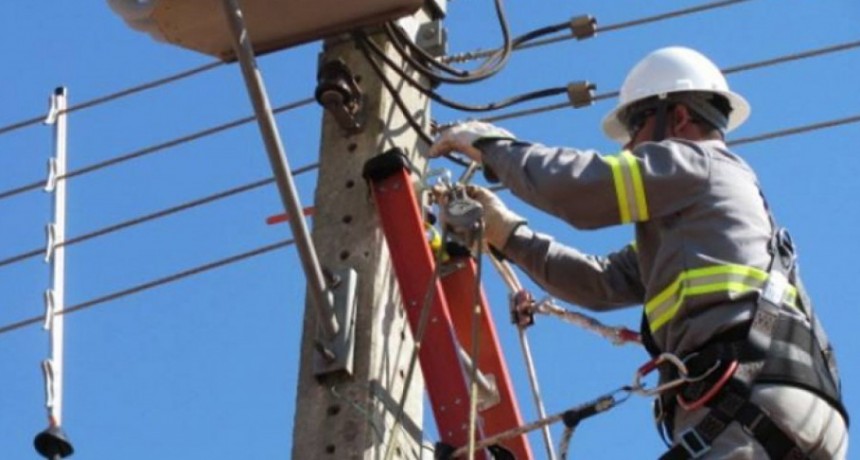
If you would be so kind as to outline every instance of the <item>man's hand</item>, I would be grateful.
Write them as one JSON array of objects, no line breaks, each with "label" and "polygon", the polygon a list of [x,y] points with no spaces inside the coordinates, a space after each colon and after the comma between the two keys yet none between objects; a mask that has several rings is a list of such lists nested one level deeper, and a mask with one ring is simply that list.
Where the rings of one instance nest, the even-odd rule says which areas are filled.
[{"label": "man's hand", "polygon": [[506,140],[514,140],[515,136],[511,132],[488,123],[477,121],[466,121],[452,126],[442,131],[426,155],[431,158],[439,157],[454,151],[462,153],[477,163],[481,163],[481,151],[474,146],[477,141],[493,139]]},{"label": "man's hand", "polygon": [[467,194],[482,204],[484,211],[484,220],[485,224],[484,235],[484,239],[492,246],[501,251],[516,228],[526,223],[524,218],[509,210],[503,202],[492,192],[485,188],[473,185],[467,186]]}]

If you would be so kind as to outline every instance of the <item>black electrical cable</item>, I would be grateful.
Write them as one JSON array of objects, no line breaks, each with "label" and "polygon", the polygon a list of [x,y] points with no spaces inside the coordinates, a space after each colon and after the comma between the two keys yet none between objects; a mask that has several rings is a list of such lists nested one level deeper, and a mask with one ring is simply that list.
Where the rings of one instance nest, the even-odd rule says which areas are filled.
[{"label": "black electrical cable", "polygon": [[[99,105],[114,100],[140,92],[160,86],[219,67],[224,62],[219,61],[194,68],[166,77],[148,82],[113,93],[70,106],[63,113],[70,113],[87,108]],[[0,135],[42,122],[45,119],[45,115],[41,115],[0,127]]]},{"label": "black electrical cable", "polygon": [[[803,60],[824,55],[860,48],[860,41],[851,41],[812,50],[794,53],[773,58],[725,68],[721,70],[723,74],[739,73],[751,70],[769,67],[790,62]],[[517,111],[513,111],[479,119],[486,122],[497,122],[502,120],[518,118],[565,108],[570,106],[569,102],[549,104],[545,106]],[[596,95],[592,98],[593,102],[614,98],[620,95],[620,91],[612,91]]]},{"label": "black electrical cable", "polygon": [[[292,245],[295,240],[287,239],[243,253],[232,256],[186,270],[154,280],[111,293],[77,304],[67,307],[55,313],[59,316],[77,312],[95,306],[178,281],[199,274],[226,266]],[[28,318],[0,327],[0,335],[35,324],[43,322],[45,318],[44,315]]]},{"label": "black electrical cable", "polygon": [[385,74],[382,68],[373,58],[370,54],[367,48],[367,44],[371,39],[360,33],[356,33],[355,38],[362,54],[365,58],[392,98],[395,104],[402,113],[406,120],[422,141],[429,145],[433,143],[433,139],[431,135],[427,133],[404,102],[400,94]]},{"label": "black electrical cable", "polygon": [[[64,175],[56,177],[58,180],[71,178],[83,175],[128,161],[162,151],[180,145],[216,134],[255,121],[255,116],[249,116],[212,127],[158,144],[150,146],[94,164],[70,171]],[[18,187],[0,192],[0,201],[25,192],[36,190],[44,186],[46,180],[40,179]],[[277,114],[311,104],[315,101],[312,97],[280,106],[274,109],[272,113]]]},{"label": "black electrical cable", "polygon": [[[595,33],[603,33],[610,32],[679,17],[745,2],[751,0],[724,0],[660,14],[604,26],[599,26],[595,29]],[[479,50],[449,56],[442,59],[443,62],[463,62],[485,58],[498,52],[498,50]],[[578,38],[572,34],[563,36],[524,42],[514,47],[513,51],[537,47]],[[559,24],[556,31],[560,31],[566,28]],[[565,22],[564,26],[569,27],[569,23]]]},{"label": "black electrical cable", "polygon": [[[503,4],[501,0],[494,0],[495,8],[503,39],[503,46],[490,56],[475,71],[466,71],[454,68],[439,62],[414,43],[398,27],[386,23],[385,30],[390,40],[400,55],[417,71],[421,74],[436,81],[457,84],[463,84],[472,83],[486,79],[498,73],[507,63],[516,43],[510,38],[510,28],[505,13]],[[430,66],[434,67],[452,76],[446,76],[433,71]],[[423,58],[426,63],[416,60],[412,53],[416,53]]]},{"label": "black electrical cable", "polygon": [[388,67],[392,69],[408,83],[430,99],[453,109],[468,112],[484,112],[497,110],[528,101],[552,96],[560,94],[567,93],[567,87],[548,88],[518,95],[500,101],[478,106],[463,104],[446,98],[421,84],[404,69],[398,65],[374,41],[365,35],[359,34],[357,39],[368,46],[373,53],[380,57]]}]

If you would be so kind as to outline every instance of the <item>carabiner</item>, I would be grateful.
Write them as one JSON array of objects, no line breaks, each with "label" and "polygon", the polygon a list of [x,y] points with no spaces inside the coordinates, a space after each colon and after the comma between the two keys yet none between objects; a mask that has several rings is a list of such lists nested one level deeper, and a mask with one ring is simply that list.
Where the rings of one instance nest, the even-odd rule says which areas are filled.
[{"label": "carabiner", "polygon": [[[688,373],[687,367],[682,360],[675,355],[670,353],[663,353],[642,365],[637,371],[631,388],[631,392],[645,396],[654,396],[668,390],[687,383]],[[665,362],[672,364],[678,370],[679,378],[665,383],[650,390],[645,389],[644,384],[642,384],[641,379],[652,372]]]},{"label": "carabiner", "polygon": [[[739,364],[737,360],[734,360],[730,362],[722,376],[717,380],[705,394],[695,401],[689,402],[684,399],[681,394],[676,395],[676,400],[680,407],[687,411],[693,411],[702,407],[710,401],[724,386],[733,375]],[[711,369],[702,376],[706,376],[711,373],[713,369]],[[699,377],[694,380],[699,380],[704,377]]]}]

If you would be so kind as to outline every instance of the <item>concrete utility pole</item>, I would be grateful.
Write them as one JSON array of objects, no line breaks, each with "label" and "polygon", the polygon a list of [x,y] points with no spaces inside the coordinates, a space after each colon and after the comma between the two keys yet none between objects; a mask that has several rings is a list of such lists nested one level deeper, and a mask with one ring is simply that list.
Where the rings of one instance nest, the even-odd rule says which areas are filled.
[{"label": "concrete utility pole", "polygon": [[[362,126],[360,132],[351,134],[345,129],[343,116],[326,112],[323,120],[320,168],[315,200],[316,211],[312,233],[321,265],[328,270],[351,268],[357,272],[355,357],[352,376],[337,374],[318,376],[314,365],[320,358],[314,343],[318,333],[317,312],[306,302],[292,452],[293,459],[386,459],[433,458],[431,453],[421,448],[424,383],[419,371],[413,379],[405,405],[400,429],[393,432],[394,419],[403,390],[406,371],[412,354],[413,342],[390,261],[387,247],[362,174],[362,167],[368,159],[393,147],[401,147],[419,169],[425,165],[417,149],[425,149],[351,38],[327,40],[320,62],[321,67],[340,59],[358,83],[362,93],[362,108],[357,118]],[[425,127],[429,125],[429,105],[427,99],[387,69],[387,73],[407,105]],[[400,63],[400,58],[384,36],[375,30],[368,31],[393,59]],[[429,14],[420,11],[415,17],[419,23],[429,22]]]}]

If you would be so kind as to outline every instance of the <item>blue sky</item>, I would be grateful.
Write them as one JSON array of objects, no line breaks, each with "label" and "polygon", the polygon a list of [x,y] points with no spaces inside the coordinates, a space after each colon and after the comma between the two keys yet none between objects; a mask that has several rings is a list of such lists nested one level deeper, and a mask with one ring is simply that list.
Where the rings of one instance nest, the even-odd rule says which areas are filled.
[{"label": "blue sky", "polygon": [[[288,458],[291,445],[304,284],[296,249],[290,247],[67,316],[64,425],[82,459],[233,458]],[[849,0],[798,2],[758,0],[719,10],[518,52],[499,77],[465,88],[442,87],[441,92],[467,102],[485,103],[514,94],[585,79],[598,84],[598,93],[618,89],[628,68],[651,49],[676,44],[698,48],[723,68],[857,40],[860,6]],[[859,223],[860,128],[855,124],[812,133],[745,145],[737,149],[757,171],[779,222],[793,230],[805,281],[840,357],[846,401],[850,413],[858,410],[860,340],[854,306],[860,294],[854,260],[860,249],[855,226]],[[0,23],[4,32],[0,127],[45,113],[48,96],[57,85],[66,85],[72,105],[211,62],[211,58],[156,42],[126,27],[103,1],[82,2],[16,1],[5,7]],[[287,226],[266,226],[265,218],[280,211],[276,190],[272,185],[72,246],[67,251],[67,306],[291,237]],[[248,125],[69,180],[68,235],[72,237],[271,176],[256,126]],[[69,115],[69,168],[80,168],[252,114],[238,67],[226,66],[165,86]],[[752,117],[732,137],[738,138],[860,114],[856,77],[860,70],[860,51],[854,50],[730,75],[729,83],[752,103]],[[615,347],[590,334],[550,318],[540,318],[529,334],[548,412],[558,412],[627,383],[647,356],[635,347]],[[46,426],[40,363],[48,352],[48,335],[36,325],[0,335],[0,459],[36,459],[32,437]],[[574,458],[654,458],[663,450],[651,422],[649,401],[636,397],[610,413],[590,420],[578,429],[570,451]],[[510,25],[515,35],[581,14],[590,14],[606,25],[700,4],[696,1],[647,2],[535,0],[508,4]],[[599,120],[615,101],[601,101],[590,108],[561,110],[499,123],[524,139],[614,152],[618,147],[600,135]],[[0,260],[44,245],[44,226],[51,218],[51,196],[38,190],[0,200]],[[35,125],[0,136],[0,193],[43,178],[52,140],[51,128]],[[0,268],[0,326],[41,314],[49,267],[38,256]],[[312,96],[319,42],[261,57],[260,63],[274,106]],[[450,3],[447,23],[451,53],[495,46],[499,41],[491,1]],[[633,233],[629,226],[590,232],[576,231],[503,193],[503,197],[537,229],[591,253],[602,254],[628,243]],[[278,116],[279,128],[293,168],[317,162],[321,109],[313,104]],[[494,273],[487,273],[484,280],[526,419],[535,418],[513,328],[507,325],[505,289]],[[296,178],[304,204],[311,204],[317,175],[313,171]],[[609,324],[638,325],[637,308],[600,317]],[[443,123],[467,116],[434,105],[432,116]],[[543,452],[538,436],[531,438],[535,453]],[[457,167],[437,159],[437,166]]]}]

